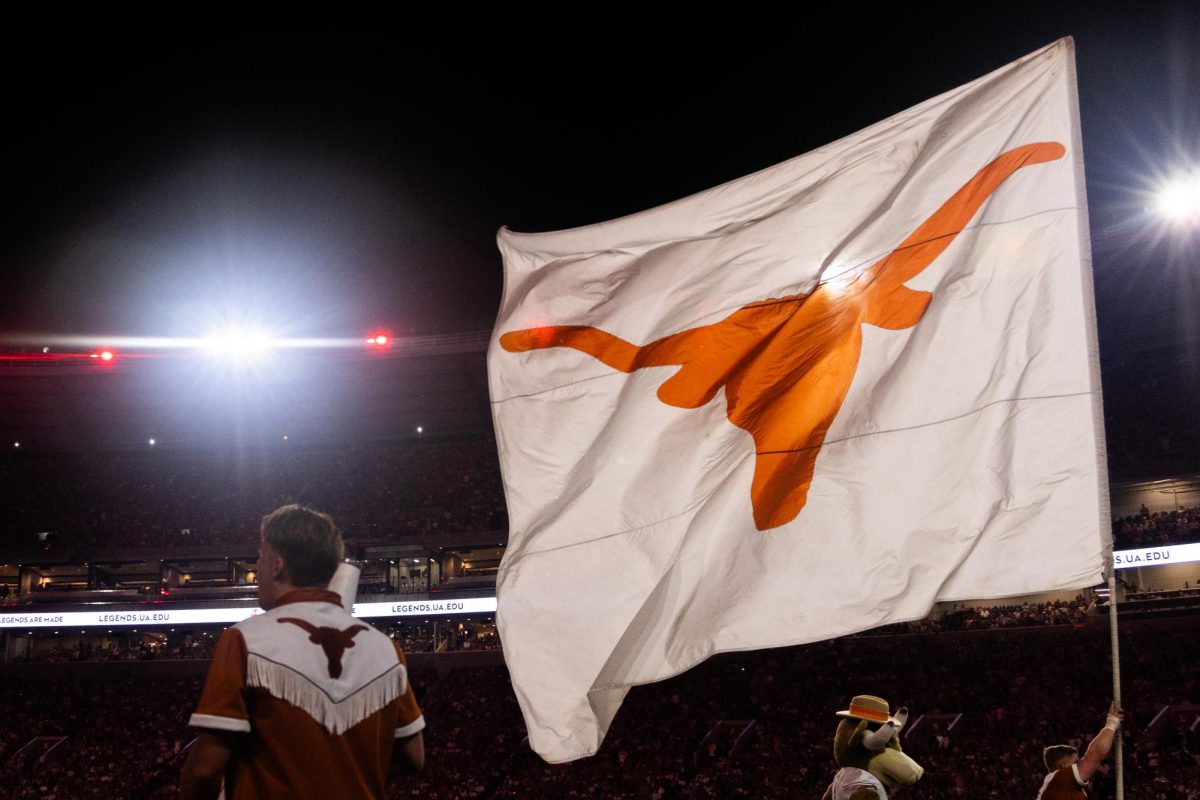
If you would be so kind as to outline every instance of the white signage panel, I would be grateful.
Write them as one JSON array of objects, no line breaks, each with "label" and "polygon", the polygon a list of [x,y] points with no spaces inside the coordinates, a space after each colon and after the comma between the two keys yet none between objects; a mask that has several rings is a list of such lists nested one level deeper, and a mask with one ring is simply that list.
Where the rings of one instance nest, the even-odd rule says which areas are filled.
[{"label": "white signage panel", "polygon": [[[58,612],[49,610],[34,612],[6,612],[0,609],[0,628],[105,628],[139,626],[213,624],[233,624],[263,611],[258,608],[245,607],[194,609],[165,609],[158,607],[154,609]],[[494,597],[481,597],[374,603],[359,603],[354,606],[354,616],[364,618],[418,616],[438,614],[489,613],[496,612],[497,601]]]},{"label": "white signage panel", "polygon": [[363,618],[380,617],[423,616],[437,614],[492,613],[497,610],[497,598],[493,597],[481,597],[375,603],[356,603],[353,608],[354,616]]},{"label": "white signage panel", "polygon": [[262,611],[257,608],[240,607],[236,608],[155,610],[119,610],[72,612],[43,611],[32,613],[19,612],[11,613],[0,613],[0,628],[62,628],[115,627],[164,625],[235,623]]},{"label": "white signage panel", "polygon": [[1200,543],[1188,543],[1150,548],[1118,551],[1114,552],[1114,569],[1121,569],[1191,562],[1200,561]]}]

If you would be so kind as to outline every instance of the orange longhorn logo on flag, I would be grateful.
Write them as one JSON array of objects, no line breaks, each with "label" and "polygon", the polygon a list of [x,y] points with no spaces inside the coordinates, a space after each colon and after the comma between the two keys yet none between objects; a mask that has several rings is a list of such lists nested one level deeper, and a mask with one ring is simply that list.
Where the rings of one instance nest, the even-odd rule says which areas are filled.
[{"label": "orange longhorn logo on flag", "polygon": [[860,358],[863,322],[894,331],[912,327],[921,320],[932,295],[902,285],[922,272],[949,246],[986,200],[1008,177],[1023,167],[1060,159],[1066,149],[1056,141],[1025,145],[1003,153],[977,173],[888,255],[840,289],[823,282],[814,292],[751,303],[714,324],[688,329],[640,346],[591,326],[549,326],[510,332],[500,337],[500,346],[513,353],[560,346],[578,350],[625,374],[645,367],[680,366],[656,392],[663,403],[680,408],[700,408],[725,387],[728,420],[754,437],[756,458],[751,497],[756,528],[764,531],[791,522],[804,507],[821,445],[848,392]]}]

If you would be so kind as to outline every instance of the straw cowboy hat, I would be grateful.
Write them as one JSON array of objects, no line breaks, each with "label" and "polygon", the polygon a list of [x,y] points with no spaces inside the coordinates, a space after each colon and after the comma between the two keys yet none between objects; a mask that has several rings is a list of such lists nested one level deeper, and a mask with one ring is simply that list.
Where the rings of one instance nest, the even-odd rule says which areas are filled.
[{"label": "straw cowboy hat", "polygon": [[891,716],[889,704],[882,698],[870,695],[856,695],[851,701],[848,709],[836,712],[837,716],[862,720],[878,723],[891,723],[898,727],[903,726],[903,720]]}]

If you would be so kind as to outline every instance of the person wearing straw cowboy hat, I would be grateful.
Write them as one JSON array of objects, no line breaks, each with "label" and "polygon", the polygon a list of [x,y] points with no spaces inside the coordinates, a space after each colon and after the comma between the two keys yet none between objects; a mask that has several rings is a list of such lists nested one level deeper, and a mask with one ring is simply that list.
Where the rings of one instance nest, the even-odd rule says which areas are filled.
[{"label": "person wearing straw cowboy hat", "polygon": [[857,695],[851,701],[848,709],[837,712],[837,716],[842,717],[834,736],[834,754],[836,763],[841,767],[823,796],[823,800],[887,800],[887,788],[916,783],[923,775],[924,769],[900,749],[899,732],[907,720],[907,708],[901,708],[892,716],[888,701],[873,695]]}]

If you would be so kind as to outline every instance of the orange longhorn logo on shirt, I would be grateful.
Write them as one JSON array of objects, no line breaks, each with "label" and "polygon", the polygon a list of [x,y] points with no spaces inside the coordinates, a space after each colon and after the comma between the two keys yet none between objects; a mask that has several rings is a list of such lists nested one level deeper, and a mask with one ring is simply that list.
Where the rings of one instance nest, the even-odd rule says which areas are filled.
[{"label": "orange longhorn logo on shirt", "polygon": [[338,679],[342,672],[342,658],[346,649],[354,647],[354,638],[359,632],[367,630],[366,625],[356,624],[345,630],[324,626],[318,627],[300,618],[278,618],[279,623],[291,623],[309,633],[309,641],[321,646],[328,660],[328,670],[331,678]]},{"label": "orange longhorn logo on shirt", "polygon": [[932,296],[929,292],[911,290],[903,285],[931,264],[952,242],[984,202],[1008,177],[1023,167],[1060,159],[1066,149],[1056,141],[1025,145],[1003,153],[977,173],[888,255],[839,289],[824,283],[811,293],[750,303],[717,323],[684,330],[641,346],[591,326],[551,326],[509,332],[500,337],[500,345],[512,353],[562,346],[578,350],[625,374],[645,367],[680,366],[656,392],[663,403],[680,408],[698,408],[709,402],[721,387],[725,387],[728,420],[754,437],[756,456],[751,496],[756,527],[764,531],[792,521],[805,505],[819,449],[848,392],[857,367],[862,343],[862,323],[896,331],[918,324]]}]

